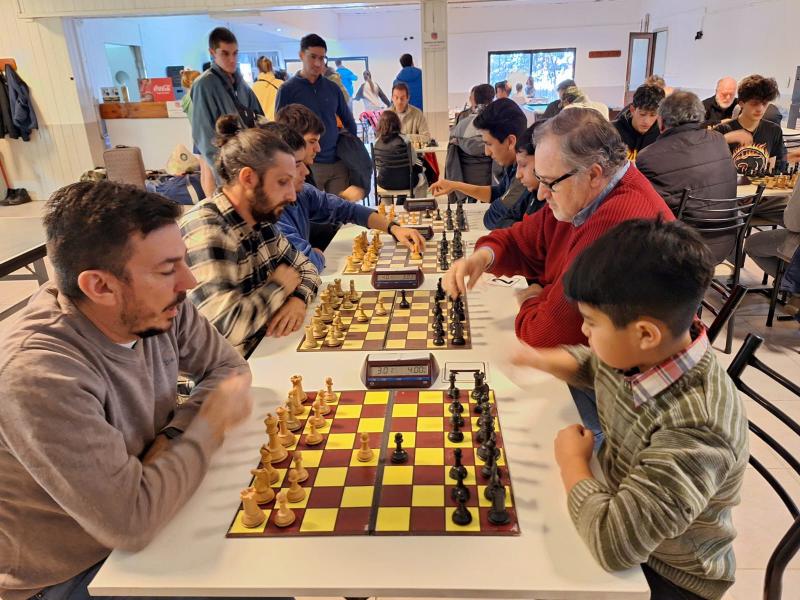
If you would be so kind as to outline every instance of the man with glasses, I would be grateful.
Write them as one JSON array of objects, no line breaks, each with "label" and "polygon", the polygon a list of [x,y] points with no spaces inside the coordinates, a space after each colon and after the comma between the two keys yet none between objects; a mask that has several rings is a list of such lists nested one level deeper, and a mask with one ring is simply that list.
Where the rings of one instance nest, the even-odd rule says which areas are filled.
[{"label": "man with glasses", "polygon": [[338,116],[343,127],[355,136],[357,132],[356,125],[347,101],[338,85],[324,76],[328,60],[326,55],[327,47],[325,40],[318,35],[312,33],[301,38],[299,56],[302,62],[301,70],[280,87],[276,101],[276,113],[282,108],[293,103],[298,103],[307,107],[318,116],[325,128],[319,140],[320,149],[311,168],[317,188],[338,195],[350,186],[348,169],[343,161],[339,160],[336,153],[339,128],[337,121]]},{"label": "man with glasses", "polygon": [[[443,278],[443,288],[453,297],[472,289],[485,271],[497,276],[521,275],[535,282],[521,305],[515,324],[517,338],[532,347],[553,347],[565,344],[588,344],[582,329],[582,319],[577,307],[565,297],[561,279],[580,252],[619,223],[632,219],[661,217],[665,220],[675,220],[671,212],[649,182],[626,157],[627,149],[614,126],[593,109],[575,108],[563,112],[535,129],[535,177],[539,181],[538,198],[547,202],[547,206],[508,228],[496,230],[478,240],[471,257],[457,260]],[[583,423],[597,435],[601,432],[593,398],[581,390],[571,388]]]}]

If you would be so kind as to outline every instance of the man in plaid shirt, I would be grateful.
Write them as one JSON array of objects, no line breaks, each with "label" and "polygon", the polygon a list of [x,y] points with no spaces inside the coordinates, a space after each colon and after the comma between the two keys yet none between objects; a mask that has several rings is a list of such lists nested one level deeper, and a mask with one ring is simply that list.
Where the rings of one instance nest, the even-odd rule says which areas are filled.
[{"label": "man in plaid shirt", "polygon": [[294,180],[295,160],[290,150],[279,138],[257,129],[249,129],[236,133],[236,120],[230,116],[221,118],[217,125],[220,147],[218,170],[224,183],[214,196],[198,204],[183,217],[180,224],[187,251],[187,260],[198,283],[188,297],[234,347],[247,356],[264,335],[284,336],[298,330],[304,321],[307,305],[316,295],[320,280],[316,267],[281,235],[274,226],[284,207],[295,202]]}]

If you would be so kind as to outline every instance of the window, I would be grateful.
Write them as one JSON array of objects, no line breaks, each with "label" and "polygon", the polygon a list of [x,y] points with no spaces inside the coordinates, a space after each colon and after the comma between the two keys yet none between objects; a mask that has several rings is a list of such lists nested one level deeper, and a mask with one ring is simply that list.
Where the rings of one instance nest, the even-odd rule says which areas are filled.
[{"label": "window", "polygon": [[[488,69],[488,80],[491,85],[506,79],[514,90],[517,83],[523,84],[523,92],[532,104],[546,104],[557,99],[556,87],[561,80],[574,78],[574,71],[576,48],[522,50],[489,52]],[[533,86],[528,83],[528,77],[532,78]]]}]

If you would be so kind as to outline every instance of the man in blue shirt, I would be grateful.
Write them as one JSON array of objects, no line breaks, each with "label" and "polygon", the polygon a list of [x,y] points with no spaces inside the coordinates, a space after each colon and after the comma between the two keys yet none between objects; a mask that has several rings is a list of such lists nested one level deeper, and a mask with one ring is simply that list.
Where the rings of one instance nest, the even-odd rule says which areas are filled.
[{"label": "man in blue shirt", "polygon": [[350,186],[349,173],[344,163],[337,156],[336,152],[338,137],[337,115],[345,128],[355,136],[357,132],[356,125],[343,93],[337,85],[323,76],[327,63],[327,46],[325,40],[316,34],[308,34],[301,39],[299,56],[302,62],[302,69],[280,87],[276,101],[276,112],[289,104],[298,103],[307,107],[319,117],[323,124],[324,131],[320,139],[320,150],[311,168],[318,188],[336,195]]},{"label": "man in blue shirt", "polygon": [[297,131],[281,123],[269,122],[260,127],[281,138],[291,149],[295,158],[296,173],[295,180],[296,202],[285,207],[277,224],[279,230],[297,250],[306,255],[321,274],[325,264],[325,256],[319,248],[313,246],[310,240],[311,224],[316,223],[354,223],[360,226],[389,233],[396,241],[411,249],[416,243],[421,252],[425,247],[425,241],[416,229],[403,227],[381,215],[375,210],[356,203],[349,202],[332,194],[321,191],[305,181],[308,170],[306,160],[307,146],[303,136]]},{"label": "man in blue shirt", "polygon": [[516,102],[509,98],[502,98],[487,105],[475,118],[472,124],[480,133],[484,143],[484,153],[504,168],[503,173],[497,185],[476,185],[444,179],[440,179],[430,186],[430,194],[436,196],[448,194],[453,191],[458,191],[481,202],[492,202],[491,206],[484,216],[484,225],[489,229],[496,229],[509,208],[513,207],[524,192],[524,188],[516,179],[516,143],[525,135],[527,120],[522,110]]},{"label": "man in blue shirt", "polygon": [[393,86],[399,82],[405,83],[409,89],[409,103],[417,108],[421,111],[423,110],[423,87],[422,70],[413,65],[413,59],[411,55],[406,53],[401,56],[399,60],[402,68],[393,82]]},{"label": "man in blue shirt", "polygon": [[337,59],[335,62],[336,70],[340,77],[343,85],[349,97],[352,98],[354,91],[354,84],[359,78],[351,70],[346,67],[344,67],[341,60]]}]

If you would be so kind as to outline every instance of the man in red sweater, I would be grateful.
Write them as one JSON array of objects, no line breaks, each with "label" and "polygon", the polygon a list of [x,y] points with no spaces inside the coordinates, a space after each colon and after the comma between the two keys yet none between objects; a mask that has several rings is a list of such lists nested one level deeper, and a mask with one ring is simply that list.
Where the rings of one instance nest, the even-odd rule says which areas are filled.
[{"label": "man in red sweater", "polygon": [[[582,319],[577,309],[564,295],[562,277],[580,252],[617,224],[630,219],[663,217],[667,221],[674,219],[671,211],[649,182],[626,157],[626,147],[613,125],[592,109],[577,108],[564,111],[537,128],[535,136],[536,158],[535,174],[539,181],[538,196],[548,205],[507,229],[496,230],[478,240],[470,258],[457,260],[443,278],[443,287],[452,297],[471,289],[486,271],[498,276],[521,275],[536,282],[530,288],[516,318],[515,327],[518,339],[533,347],[552,347],[564,344],[586,344],[587,340],[581,329]],[[587,404],[576,395],[586,396],[582,391],[571,388],[584,423],[596,433],[600,430],[594,402]]]}]

